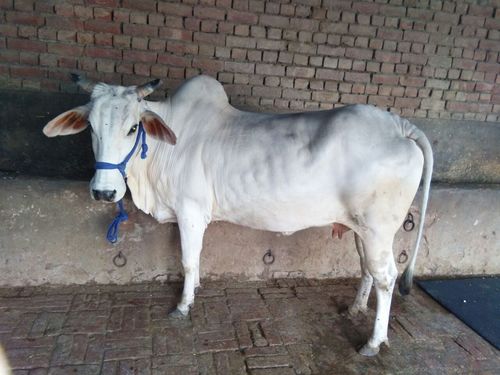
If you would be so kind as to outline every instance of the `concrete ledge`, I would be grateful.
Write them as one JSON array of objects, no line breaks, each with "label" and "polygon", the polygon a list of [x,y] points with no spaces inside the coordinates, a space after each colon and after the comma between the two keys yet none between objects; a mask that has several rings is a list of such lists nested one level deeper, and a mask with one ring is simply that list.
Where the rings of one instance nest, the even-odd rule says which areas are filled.
[{"label": "concrete ledge", "polygon": [[[161,225],[133,207],[131,201],[125,202],[131,219],[122,225],[119,243],[113,246],[105,242],[105,232],[115,213],[115,206],[91,201],[86,183],[65,180],[19,179],[2,178],[0,185],[0,285],[79,284],[92,282],[101,283],[127,283],[148,280],[178,280],[181,276],[179,237],[177,226],[172,224]],[[316,228],[298,232],[291,236],[253,230],[226,223],[212,223],[207,230],[202,257],[202,277],[212,279],[232,277],[242,280],[255,280],[273,277],[302,277],[315,278],[356,277],[360,273],[358,259],[351,232],[340,241],[330,239],[330,228]],[[417,262],[417,274],[426,276],[443,275],[500,274],[500,242],[498,238],[500,225],[500,186],[468,188],[433,186],[424,239]],[[402,250],[408,251],[413,246],[416,230],[409,233],[400,230],[394,246],[396,259]],[[126,255],[128,262],[124,268],[116,268],[111,261],[119,250]],[[263,265],[262,257],[269,248],[277,258],[273,265]],[[417,209],[413,206],[412,211],[418,221]],[[397,264],[400,272],[406,264]]]}]

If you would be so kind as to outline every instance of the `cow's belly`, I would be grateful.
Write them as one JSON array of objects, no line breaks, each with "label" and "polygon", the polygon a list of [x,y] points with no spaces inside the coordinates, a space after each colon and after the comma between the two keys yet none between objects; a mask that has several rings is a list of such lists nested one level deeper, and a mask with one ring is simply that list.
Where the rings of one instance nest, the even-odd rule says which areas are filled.
[{"label": "cow's belly", "polygon": [[328,197],[303,197],[300,199],[281,200],[277,201],[263,194],[258,199],[246,201],[240,201],[240,204],[232,208],[226,209],[214,209],[213,220],[221,220],[257,229],[278,232],[293,232],[312,227],[317,227],[327,225],[337,221],[345,221],[344,216],[345,210],[341,202],[330,194]]}]

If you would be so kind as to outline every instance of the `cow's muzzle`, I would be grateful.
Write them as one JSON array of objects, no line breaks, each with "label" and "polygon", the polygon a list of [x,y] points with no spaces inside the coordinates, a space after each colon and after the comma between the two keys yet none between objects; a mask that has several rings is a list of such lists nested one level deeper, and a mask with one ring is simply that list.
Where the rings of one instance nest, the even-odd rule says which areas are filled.
[{"label": "cow's muzzle", "polygon": [[115,190],[98,190],[92,189],[92,195],[94,199],[98,201],[101,200],[112,202],[114,201],[117,191]]}]

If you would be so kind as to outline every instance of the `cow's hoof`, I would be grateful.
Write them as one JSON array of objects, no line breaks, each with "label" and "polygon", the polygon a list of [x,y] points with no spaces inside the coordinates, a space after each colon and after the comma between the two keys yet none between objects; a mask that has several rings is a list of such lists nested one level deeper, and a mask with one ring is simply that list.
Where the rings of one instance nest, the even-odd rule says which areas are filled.
[{"label": "cow's hoof", "polygon": [[169,312],[168,315],[169,319],[179,320],[182,319],[186,319],[188,315],[189,314],[184,314],[177,308],[175,308]]},{"label": "cow's hoof", "polygon": [[350,306],[347,311],[347,315],[351,317],[356,317],[361,314],[362,315],[366,315],[368,311],[368,308]]},{"label": "cow's hoof", "polygon": [[371,357],[377,355],[379,352],[379,347],[372,347],[367,344],[366,344],[359,350],[359,354],[360,354],[367,357]]}]

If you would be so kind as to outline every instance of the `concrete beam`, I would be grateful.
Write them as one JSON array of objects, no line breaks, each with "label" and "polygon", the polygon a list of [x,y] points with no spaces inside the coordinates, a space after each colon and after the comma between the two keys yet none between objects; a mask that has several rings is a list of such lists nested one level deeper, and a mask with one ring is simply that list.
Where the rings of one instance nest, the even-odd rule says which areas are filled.
[{"label": "concrete beam", "polygon": [[[90,136],[87,131],[68,137],[46,138],[41,131],[44,125],[50,120],[61,113],[88,101],[88,95],[4,90],[0,90],[0,102],[2,109],[0,116],[0,171],[23,175],[54,177],[88,180],[93,174],[94,159],[91,148]],[[500,140],[500,123],[430,119],[410,119],[425,132],[433,146],[435,160],[433,182],[460,183],[500,183],[500,154],[498,147]]]},{"label": "concrete beam", "polygon": [[[19,178],[1,178],[0,186],[0,285],[79,284],[92,282],[101,283],[127,283],[153,279],[174,280],[181,278],[180,252],[178,228],[173,224],[160,225],[151,218],[135,209],[131,201],[125,201],[131,219],[121,226],[119,241],[116,245],[109,245],[104,238],[107,228],[115,214],[115,206],[91,201],[86,183],[75,181]],[[317,228],[301,231],[289,236],[250,229],[226,223],[211,223],[206,233],[201,265],[202,277],[212,279],[234,277],[243,280],[253,280],[274,277],[308,277],[313,278],[356,277],[361,273],[351,231],[342,241],[330,238],[330,228]],[[491,185],[487,187],[466,188],[434,186],[432,190],[424,240],[417,262],[417,275],[460,275],[500,273],[500,242],[498,238],[500,225],[500,187]],[[415,230],[409,233],[400,230],[393,248],[397,260],[403,250],[410,252],[416,234]],[[128,264],[122,268],[115,267],[111,259],[120,251],[128,258]],[[276,261],[271,265],[265,265],[261,259],[268,249],[272,250]],[[417,221],[418,207],[411,207]],[[404,262],[397,267],[402,271]]]}]

